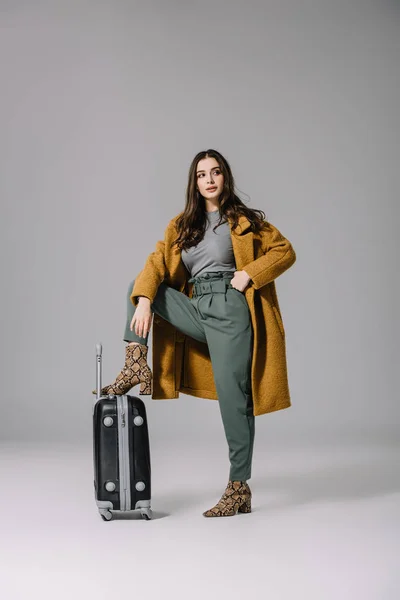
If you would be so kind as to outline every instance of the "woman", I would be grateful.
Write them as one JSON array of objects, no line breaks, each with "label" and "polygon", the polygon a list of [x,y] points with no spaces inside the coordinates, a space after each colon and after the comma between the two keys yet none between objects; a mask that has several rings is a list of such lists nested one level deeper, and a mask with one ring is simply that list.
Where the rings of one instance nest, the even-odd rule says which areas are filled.
[{"label": "woman", "polygon": [[[190,166],[185,209],[168,224],[164,241],[158,242],[156,251],[150,254],[142,271],[128,286],[128,314],[124,339],[127,343],[125,365],[113,383],[102,388],[101,394],[124,394],[141,382],[140,393],[160,398],[178,397],[179,391],[218,400],[229,451],[230,469],[228,485],[217,504],[202,514],[207,517],[226,516],[251,512],[252,493],[247,482],[250,478],[255,428],[255,415],[290,406],[285,357],[284,330],[273,280],[293,264],[297,257],[291,245],[274,226],[266,221],[263,211],[247,208],[234,192],[234,180],[228,161],[218,152],[212,149],[197,153]],[[165,325],[163,337],[153,329],[153,366],[156,377],[158,396],[153,395],[153,374],[147,363],[148,337],[154,312]],[[155,369],[155,352],[166,338],[173,340],[173,360],[168,359],[167,343],[160,353],[165,361],[163,368]],[[266,356],[266,339],[267,331],[270,348],[268,362]],[[176,341],[185,341],[185,352],[175,350],[182,345]],[[173,377],[172,392],[168,391],[167,380]],[[188,363],[177,369],[184,354]],[[264,390],[266,382],[269,396],[264,396],[258,385]],[[168,338],[167,326],[172,327],[173,336]],[[206,379],[208,363],[213,371]],[[239,261],[247,266],[238,270]],[[257,392],[255,407],[253,401],[255,388]],[[184,371],[183,384],[179,377]],[[192,364],[189,378],[190,355]]]}]

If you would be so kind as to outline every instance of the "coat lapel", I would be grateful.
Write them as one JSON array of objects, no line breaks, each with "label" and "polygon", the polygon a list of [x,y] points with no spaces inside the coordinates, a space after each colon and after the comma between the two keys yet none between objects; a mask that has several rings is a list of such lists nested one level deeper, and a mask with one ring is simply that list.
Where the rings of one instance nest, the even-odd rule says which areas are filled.
[{"label": "coat lapel", "polygon": [[250,222],[243,214],[239,218],[237,227],[231,229],[231,237],[237,270],[241,270],[245,265],[254,260],[254,243],[253,245],[254,235],[250,228]]}]

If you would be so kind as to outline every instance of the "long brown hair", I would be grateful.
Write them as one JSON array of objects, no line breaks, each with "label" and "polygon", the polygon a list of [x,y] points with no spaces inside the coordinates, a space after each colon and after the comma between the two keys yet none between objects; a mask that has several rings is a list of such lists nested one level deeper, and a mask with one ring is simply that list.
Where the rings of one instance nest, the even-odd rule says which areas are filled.
[{"label": "long brown hair", "polygon": [[262,210],[252,209],[246,206],[236,194],[234,178],[228,161],[217,151],[212,149],[199,152],[194,158],[189,169],[185,208],[179,215],[176,221],[176,226],[179,236],[173,241],[172,246],[176,244],[179,249],[187,249],[197,244],[203,239],[206,227],[205,200],[197,189],[197,165],[200,160],[213,156],[217,161],[224,177],[224,183],[222,192],[219,198],[219,206],[220,218],[213,230],[228,219],[232,219],[231,229],[238,225],[238,220],[241,215],[246,216],[250,222],[252,232],[260,231],[266,228],[265,214]]}]

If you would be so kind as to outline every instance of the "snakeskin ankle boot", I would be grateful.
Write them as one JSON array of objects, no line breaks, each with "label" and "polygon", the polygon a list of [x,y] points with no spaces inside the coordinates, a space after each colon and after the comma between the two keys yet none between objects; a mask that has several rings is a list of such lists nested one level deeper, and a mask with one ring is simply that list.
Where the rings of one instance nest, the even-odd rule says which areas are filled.
[{"label": "snakeskin ankle boot", "polygon": [[249,486],[246,481],[233,481],[229,480],[228,484],[224,493],[216,505],[203,513],[203,516],[208,517],[232,516],[238,513],[251,513],[251,503],[252,493]]},{"label": "snakeskin ankle boot", "polygon": [[[143,395],[148,395],[152,393],[152,373],[150,368],[147,363],[147,358],[148,346],[141,344],[128,344],[125,349],[126,356],[125,359],[125,365],[112,384],[101,388],[101,395],[121,395],[125,394],[133,387],[141,383],[139,393]],[[91,392],[96,394],[96,389]]]}]

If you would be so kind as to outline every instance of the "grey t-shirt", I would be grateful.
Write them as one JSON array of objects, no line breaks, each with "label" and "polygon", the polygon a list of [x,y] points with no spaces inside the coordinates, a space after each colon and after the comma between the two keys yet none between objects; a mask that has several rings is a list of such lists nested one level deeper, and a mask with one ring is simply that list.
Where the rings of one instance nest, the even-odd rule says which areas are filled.
[{"label": "grey t-shirt", "polygon": [[219,209],[211,212],[206,212],[207,224],[204,238],[197,245],[185,250],[181,251],[182,260],[192,277],[196,277],[204,272],[229,271],[235,272],[236,267],[231,238],[230,227],[228,222],[222,223],[214,232],[213,228],[219,220]]}]

